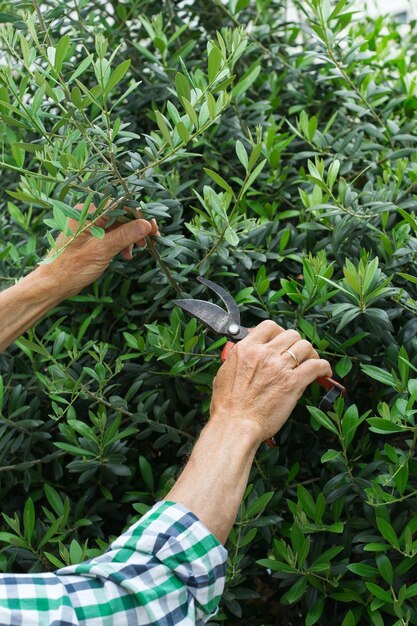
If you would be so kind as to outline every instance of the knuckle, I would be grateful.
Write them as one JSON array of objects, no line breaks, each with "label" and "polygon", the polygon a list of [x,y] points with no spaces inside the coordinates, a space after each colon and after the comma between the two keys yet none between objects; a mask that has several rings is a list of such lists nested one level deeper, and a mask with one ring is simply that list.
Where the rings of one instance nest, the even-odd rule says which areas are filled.
[{"label": "knuckle", "polygon": [[290,329],[284,332],[288,335],[286,336],[292,338],[290,339],[294,339],[297,341],[301,340],[301,336],[299,332],[294,329]]},{"label": "knuckle", "polygon": [[296,385],[297,381],[292,370],[280,370],[280,391],[288,393],[292,391]]},{"label": "knuckle", "polygon": [[87,241],[89,242],[88,243],[89,247],[93,248],[98,254],[104,254],[107,250],[108,246],[106,241],[103,239],[92,238]]},{"label": "knuckle", "polygon": [[104,240],[99,240],[95,239],[90,241],[92,250],[96,259],[111,259],[114,253],[109,247]]},{"label": "knuckle", "polygon": [[278,324],[272,320],[268,319],[269,320],[264,320],[257,326],[267,329],[275,329],[279,328]]}]

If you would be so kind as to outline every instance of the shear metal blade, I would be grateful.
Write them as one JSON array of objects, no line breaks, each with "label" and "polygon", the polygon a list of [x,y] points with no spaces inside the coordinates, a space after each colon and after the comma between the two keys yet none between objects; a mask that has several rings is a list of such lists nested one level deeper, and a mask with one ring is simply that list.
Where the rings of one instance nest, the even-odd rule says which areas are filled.
[{"label": "shear metal blade", "polygon": [[198,275],[197,280],[209,288],[215,293],[219,296],[226,306],[229,316],[229,321],[232,321],[240,325],[240,314],[238,306],[233,297],[223,288],[217,284],[210,280]]},{"label": "shear metal blade", "polygon": [[220,335],[227,334],[227,330],[232,320],[229,314],[216,304],[196,299],[185,299],[183,300],[174,300],[173,303],[188,313],[196,318],[205,326]]}]

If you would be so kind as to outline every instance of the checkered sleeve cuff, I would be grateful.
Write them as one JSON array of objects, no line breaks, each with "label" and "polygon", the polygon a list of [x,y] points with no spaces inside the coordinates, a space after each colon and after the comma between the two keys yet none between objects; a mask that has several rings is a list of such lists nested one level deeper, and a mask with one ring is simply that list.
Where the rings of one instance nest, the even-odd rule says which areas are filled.
[{"label": "checkered sleeve cuff", "polygon": [[62,576],[74,574],[91,576],[112,581],[122,587],[124,592],[136,597],[143,610],[143,624],[179,624],[186,626],[193,624],[204,624],[215,611],[224,588],[227,551],[201,522],[197,516],[181,504],[165,501],[157,503],[136,523],[112,543],[105,554],[82,564],[61,569],[57,573]]}]

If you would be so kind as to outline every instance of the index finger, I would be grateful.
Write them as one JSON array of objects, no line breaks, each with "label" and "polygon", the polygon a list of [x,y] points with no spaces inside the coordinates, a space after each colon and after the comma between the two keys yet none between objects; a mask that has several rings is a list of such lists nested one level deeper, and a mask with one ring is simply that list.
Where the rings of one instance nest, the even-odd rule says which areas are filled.
[{"label": "index finger", "polygon": [[264,320],[250,331],[249,339],[257,343],[267,343],[285,330],[277,324],[271,320]]}]

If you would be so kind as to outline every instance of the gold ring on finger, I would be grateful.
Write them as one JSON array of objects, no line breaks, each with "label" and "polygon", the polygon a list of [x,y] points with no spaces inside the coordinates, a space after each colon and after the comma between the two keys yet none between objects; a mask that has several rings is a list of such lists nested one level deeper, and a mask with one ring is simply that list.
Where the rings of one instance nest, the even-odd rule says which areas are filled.
[{"label": "gold ring on finger", "polygon": [[289,349],[288,349],[284,351],[287,352],[290,354],[290,355],[294,360],[296,364],[296,368],[300,364],[298,359],[296,355]]}]

